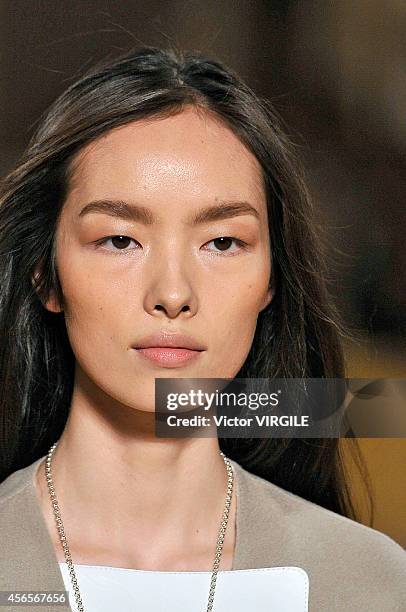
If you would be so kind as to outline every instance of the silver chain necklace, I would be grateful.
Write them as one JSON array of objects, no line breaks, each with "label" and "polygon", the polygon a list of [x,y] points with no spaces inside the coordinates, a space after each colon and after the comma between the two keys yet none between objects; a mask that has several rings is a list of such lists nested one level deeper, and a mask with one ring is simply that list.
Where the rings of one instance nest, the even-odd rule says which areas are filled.
[{"label": "silver chain necklace", "polygon": [[[73,564],[61,516],[59,505],[57,500],[51,472],[51,463],[52,455],[57,445],[57,441],[50,449],[47,455],[45,465],[45,474],[51,501],[57,529],[69,571],[71,581],[77,606],[78,612],[84,612],[84,609]],[[218,569],[220,564],[225,534],[228,522],[230,508],[231,504],[234,480],[234,474],[232,466],[229,459],[220,450],[220,453],[226,465],[228,479],[226,500],[221,520],[213,566],[206,612],[212,612],[215,592]]]}]

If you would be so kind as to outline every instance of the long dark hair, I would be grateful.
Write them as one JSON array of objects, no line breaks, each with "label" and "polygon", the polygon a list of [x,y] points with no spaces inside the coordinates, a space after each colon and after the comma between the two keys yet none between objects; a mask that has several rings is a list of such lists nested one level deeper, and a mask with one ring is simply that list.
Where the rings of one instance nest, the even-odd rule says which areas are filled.
[{"label": "long dark hair", "polygon": [[[70,160],[80,148],[111,128],[147,117],[167,116],[179,112],[187,105],[199,107],[220,117],[252,151],[262,166],[267,198],[273,279],[276,291],[273,301],[259,316],[251,351],[237,376],[242,378],[345,377],[345,366],[340,337],[346,333],[329,296],[324,242],[314,219],[313,209],[292,144],[281,128],[281,122],[269,101],[259,97],[230,69],[220,62],[195,53],[146,47],[94,68],[71,86],[54,102],[31,141],[17,168],[4,179],[0,199],[0,400],[1,437],[0,480],[44,455],[62,433],[67,419],[72,395],[75,359],[67,335],[63,313],[51,313],[42,306],[52,288],[63,305],[63,296],[55,263],[55,232],[70,176]],[[248,470],[296,494],[339,513],[356,518],[350,494],[339,439],[325,439],[220,439],[221,449]]]}]

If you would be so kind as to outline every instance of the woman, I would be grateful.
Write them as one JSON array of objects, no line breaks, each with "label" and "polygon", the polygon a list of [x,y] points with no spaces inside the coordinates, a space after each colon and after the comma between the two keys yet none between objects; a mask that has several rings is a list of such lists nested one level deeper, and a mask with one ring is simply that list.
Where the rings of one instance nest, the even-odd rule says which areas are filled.
[{"label": "woman", "polygon": [[95,69],[72,86],[53,104],[17,169],[5,180],[0,210],[1,294],[1,406],[2,424],[0,589],[50,592],[71,589],[71,609],[104,611],[114,609],[252,611],[340,610],[399,611],[406,597],[406,554],[392,539],[355,521],[336,440],[271,439],[159,438],[154,435],[154,378],[342,377],[344,368],[338,320],[328,297],[322,251],[301,173],[273,110],[224,65],[190,53],[146,48]]}]

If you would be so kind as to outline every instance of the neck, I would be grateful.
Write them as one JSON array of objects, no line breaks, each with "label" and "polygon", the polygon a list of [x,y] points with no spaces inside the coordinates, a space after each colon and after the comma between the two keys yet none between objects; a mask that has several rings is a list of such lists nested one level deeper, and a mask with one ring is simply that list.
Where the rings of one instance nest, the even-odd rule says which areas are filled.
[{"label": "neck", "polygon": [[[92,403],[74,393],[68,421],[52,457],[52,476],[73,562],[168,571],[211,571],[227,489],[227,472],[216,438],[157,438],[145,424],[155,415],[145,415],[126,407],[110,411],[96,409]],[[42,464],[37,474],[37,488],[59,560],[65,561],[56,530]],[[235,484],[220,569],[231,569],[235,541],[236,488]]]}]

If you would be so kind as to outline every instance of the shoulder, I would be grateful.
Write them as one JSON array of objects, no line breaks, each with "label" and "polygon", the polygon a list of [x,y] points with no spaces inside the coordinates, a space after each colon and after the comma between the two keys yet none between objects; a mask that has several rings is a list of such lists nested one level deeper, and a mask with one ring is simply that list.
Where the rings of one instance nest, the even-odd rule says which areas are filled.
[{"label": "shoulder", "polygon": [[41,457],[29,465],[16,471],[11,474],[4,480],[0,484],[0,513],[5,512],[8,507],[14,506],[24,495],[28,488],[32,490],[34,474],[43,457]]},{"label": "shoulder", "polygon": [[[304,568],[310,576],[310,583],[317,582],[321,589],[334,589],[333,581],[342,586],[346,584],[347,593],[337,593],[336,598],[348,598],[348,605],[369,596],[377,601],[382,601],[382,610],[401,610],[406,601],[406,551],[396,542],[386,534],[329,510],[309,501],[249,472],[234,462],[240,483],[241,511],[240,522],[247,529],[248,537],[255,538],[258,532],[262,537],[255,542],[262,552],[261,563],[269,562],[273,565],[295,565]],[[380,609],[371,605],[370,610]],[[249,520],[254,527],[249,528]]]},{"label": "shoulder", "polygon": [[406,572],[406,551],[396,542],[386,534],[323,507],[307,500],[247,471],[239,465],[239,469],[243,475],[245,482],[251,493],[250,498],[253,506],[257,511],[259,516],[268,515],[269,510],[275,511],[289,519],[293,529],[298,529],[302,538],[316,532],[319,538],[324,537],[326,542],[333,542],[337,545],[347,545],[351,543],[353,548],[360,545],[374,547],[376,552],[381,551],[400,561]]},{"label": "shoulder", "polygon": [[53,546],[38,502],[34,480],[35,472],[43,457],[33,463],[10,474],[0,485],[0,590],[7,590],[48,591],[58,591],[64,588]]}]

